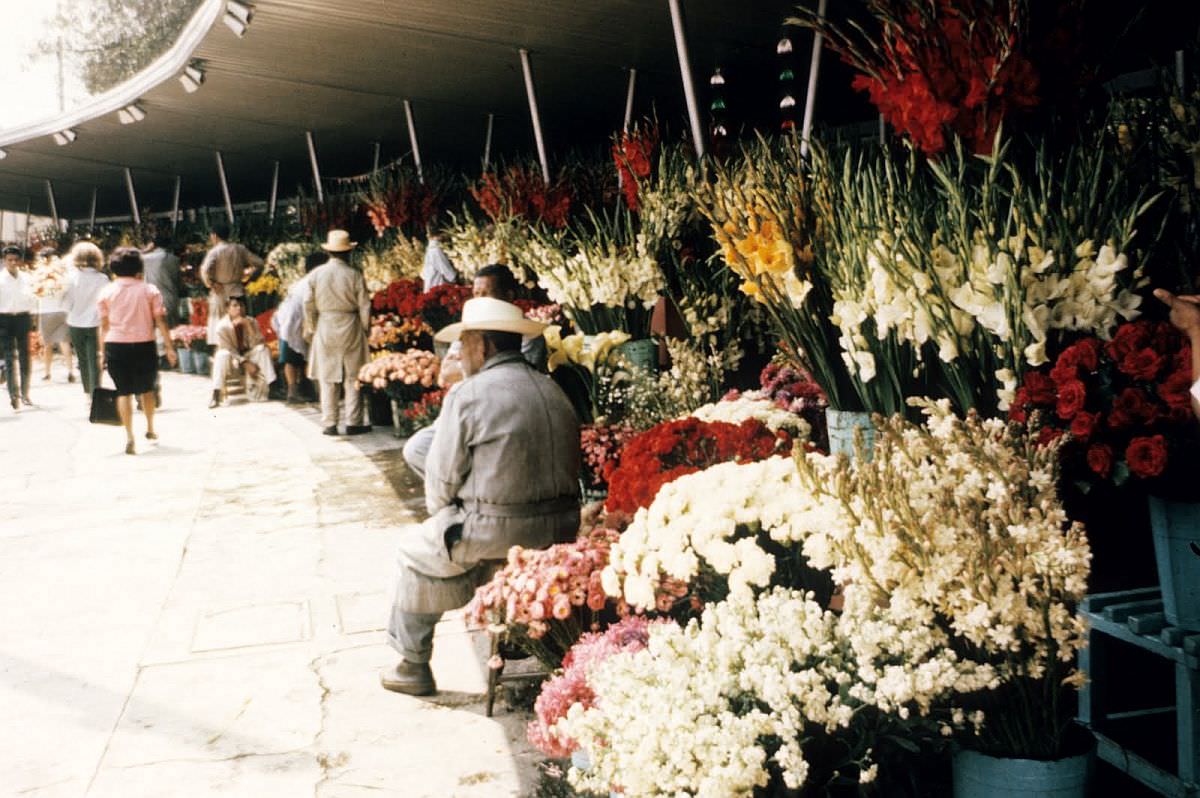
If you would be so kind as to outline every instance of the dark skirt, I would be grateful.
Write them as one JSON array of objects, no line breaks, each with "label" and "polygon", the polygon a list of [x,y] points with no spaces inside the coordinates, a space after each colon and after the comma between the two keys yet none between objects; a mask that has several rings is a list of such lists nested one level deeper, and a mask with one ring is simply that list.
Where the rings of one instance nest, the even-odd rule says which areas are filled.
[{"label": "dark skirt", "polygon": [[152,341],[129,343],[105,342],[105,354],[106,368],[114,383],[118,395],[142,394],[154,391],[158,372],[158,360],[156,342]]},{"label": "dark skirt", "polygon": [[304,355],[289,347],[285,341],[279,340],[279,364],[292,365],[300,368],[304,368],[306,364],[306,359]]}]

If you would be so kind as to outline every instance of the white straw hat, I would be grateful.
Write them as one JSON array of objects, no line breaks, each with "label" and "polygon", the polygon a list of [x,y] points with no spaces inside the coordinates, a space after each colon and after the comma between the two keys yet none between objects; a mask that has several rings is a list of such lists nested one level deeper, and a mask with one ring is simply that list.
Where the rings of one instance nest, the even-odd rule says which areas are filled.
[{"label": "white straw hat", "polygon": [[440,342],[452,342],[458,340],[464,331],[473,330],[517,333],[526,336],[540,335],[545,328],[545,324],[526,319],[521,309],[513,304],[489,297],[478,297],[466,301],[463,308],[462,320],[447,326],[437,332],[435,339]]},{"label": "white straw hat", "polygon": [[353,249],[357,246],[357,242],[351,241],[348,231],[337,229],[333,229],[328,232],[326,243],[321,245],[324,250],[333,253],[347,252]]}]

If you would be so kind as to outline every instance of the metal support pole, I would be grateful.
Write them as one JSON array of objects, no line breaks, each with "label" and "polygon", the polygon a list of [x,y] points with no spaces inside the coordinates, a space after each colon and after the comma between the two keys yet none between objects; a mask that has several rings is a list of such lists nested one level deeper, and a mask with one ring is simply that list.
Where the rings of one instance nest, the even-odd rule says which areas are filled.
[{"label": "metal support pole", "polygon": [[172,233],[176,230],[180,215],[179,205],[181,188],[181,176],[176,175],[174,184],[172,208],[171,221]]},{"label": "metal support pole", "polygon": [[381,143],[375,140],[373,150],[373,159],[372,174],[378,173],[379,165],[381,149]]},{"label": "metal support pole", "polygon": [[404,106],[410,143],[419,182],[423,184],[424,182],[422,166],[414,119],[411,102],[405,98]]},{"label": "metal support pole", "polygon": [[678,58],[695,151],[699,159],[705,155],[705,136],[698,105],[692,73],[682,12],[679,0],[668,0],[672,21]]},{"label": "metal support pole", "polygon": [[29,245],[30,229],[31,207],[31,199],[27,197],[25,216],[25,222],[23,234],[23,251],[27,252]]},{"label": "metal support pole", "polygon": [[323,192],[314,141],[311,131],[306,131],[306,137],[314,183],[318,201],[323,203]]},{"label": "metal support pole", "polygon": [[879,140],[881,145],[886,144],[886,126],[883,114],[879,114]]},{"label": "metal support pole", "polygon": [[95,228],[97,201],[97,195],[98,191],[96,187],[93,187],[91,198],[89,221],[89,231]]},{"label": "metal support pole", "polygon": [[[823,46],[823,33],[815,31],[811,59],[802,129],[801,154],[807,156],[813,117],[816,91],[818,83],[821,53]],[[818,16],[822,19],[826,16],[827,0],[819,0],[818,7]]]},{"label": "metal support pole", "polygon": [[548,185],[550,181],[550,175],[539,111],[538,108],[531,64],[528,50],[521,47],[519,51],[521,60],[528,102],[535,136],[535,140],[544,181]]},{"label": "metal support pole", "polygon": [[269,220],[273,221],[275,217],[277,204],[277,195],[279,171],[279,162],[277,159],[274,163],[269,205]]},{"label": "metal support pole", "polygon": [[125,167],[125,177],[132,215],[133,220],[136,225],[140,225],[141,221],[137,203],[135,188],[131,170],[129,167]]},{"label": "metal support pole", "polygon": [[1184,93],[1185,85],[1185,55],[1183,50],[1177,50],[1175,53],[1175,73],[1177,88],[1180,94]]},{"label": "metal support pole", "polygon": [[227,220],[231,226],[234,222],[234,214],[223,161],[222,153],[216,150],[215,155],[225,207]]},{"label": "metal support pole", "polygon": [[494,119],[494,114],[490,112],[487,116],[487,123],[483,156],[482,161],[482,171],[487,172],[490,164],[490,160]]},{"label": "metal support pole", "polygon": [[631,124],[635,92],[637,73],[636,68],[629,68],[629,78],[624,112],[623,131],[628,132]]},{"label": "metal support pole", "polygon": [[52,220],[56,230],[59,228],[59,219],[56,204],[54,192],[51,180],[46,179],[45,183],[46,185],[47,193]]}]

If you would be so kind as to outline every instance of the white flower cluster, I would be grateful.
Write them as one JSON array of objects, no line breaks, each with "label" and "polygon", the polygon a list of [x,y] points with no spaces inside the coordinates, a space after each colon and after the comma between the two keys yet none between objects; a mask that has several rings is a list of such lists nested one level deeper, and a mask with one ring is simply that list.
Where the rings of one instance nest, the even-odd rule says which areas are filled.
[{"label": "white flower cluster", "polygon": [[706,422],[719,421],[736,424],[752,419],[762,421],[771,431],[785,430],[792,434],[794,439],[807,440],[811,433],[811,426],[803,418],[780,407],[769,399],[748,392],[733,400],[725,400],[704,405],[689,414]]},{"label": "white flower cluster", "polygon": [[[788,788],[798,789],[811,779],[814,764],[825,768],[824,776],[851,765],[858,767],[861,781],[871,781],[878,770],[870,762],[872,734],[901,718],[926,715],[947,693],[974,690],[985,680],[965,672],[945,649],[913,666],[903,642],[920,637],[917,628],[891,629],[901,642],[871,650],[857,650],[842,618],[818,605],[810,594],[779,588],[756,597],[740,596],[707,608],[701,619],[683,628],[669,624],[651,626],[648,648],[633,654],[621,654],[599,664],[588,676],[597,701],[591,710],[576,704],[554,730],[580,742],[593,763],[589,771],[572,770],[570,780],[580,788],[604,791],[616,784],[629,796],[749,796],[770,782],[768,763],[773,761]],[[829,735],[844,739],[844,762],[808,762],[805,746]],[[946,726],[966,724],[963,712],[946,711]]]},{"label": "white flower cluster", "polygon": [[523,269],[516,263],[513,254],[514,245],[520,249],[519,242],[512,239],[520,237],[512,222],[493,223],[482,227],[467,218],[445,230],[442,242],[443,249],[460,275],[468,280],[472,280],[479,269],[491,264],[508,265],[519,282],[526,283],[527,279]]},{"label": "white flower cluster", "polygon": [[373,292],[385,289],[391,282],[401,279],[420,279],[426,247],[423,241],[401,235],[388,247],[382,250],[366,249],[362,258],[362,270],[369,290]]},{"label": "white flower cluster", "polygon": [[541,267],[535,267],[539,277],[539,285],[546,290],[551,301],[562,305],[585,310],[596,304],[615,308],[640,306],[649,309],[653,307],[665,285],[658,263],[645,246],[644,237],[639,233],[635,248],[622,247],[611,241],[597,240],[570,256],[541,242],[530,244],[530,255]]},{"label": "white flower cluster", "polygon": [[640,509],[631,524],[611,550],[610,563],[601,574],[606,593],[622,597],[635,608],[654,608],[654,588],[662,575],[689,582],[696,578],[703,563],[728,581],[731,594],[744,596],[769,585],[775,569],[775,559],[758,545],[755,536],[761,531],[780,541],[800,540],[804,530],[792,527],[792,517],[799,518],[811,500],[809,491],[802,487],[794,461],[787,457],[778,456],[747,464],[728,462],[665,483],[649,507]]},{"label": "white flower cluster", "polygon": [[285,296],[289,287],[305,275],[304,265],[306,256],[316,250],[311,244],[295,243],[282,243],[277,245],[269,251],[265,259],[265,269],[274,272],[280,279],[280,294]]}]

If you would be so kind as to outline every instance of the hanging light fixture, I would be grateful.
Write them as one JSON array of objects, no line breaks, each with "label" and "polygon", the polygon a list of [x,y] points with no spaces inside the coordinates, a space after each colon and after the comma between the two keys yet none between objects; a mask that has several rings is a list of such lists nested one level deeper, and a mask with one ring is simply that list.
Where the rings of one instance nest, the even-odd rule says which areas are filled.
[{"label": "hanging light fixture", "polygon": [[790,38],[784,37],[777,43],[776,51],[778,55],[784,55],[793,52],[793,45]]},{"label": "hanging light fixture", "polygon": [[223,18],[224,23],[238,36],[243,37],[254,13],[251,7],[237,0],[229,0],[226,4],[226,12]]},{"label": "hanging light fixture", "polygon": [[0,149],[0,160],[6,159],[7,155],[7,151]]},{"label": "hanging light fixture", "polygon": [[77,137],[77,133],[72,129],[69,128],[53,134],[53,138],[56,144],[60,146],[64,146],[75,141]]},{"label": "hanging light fixture", "polygon": [[201,68],[199,62],[192,61],[187,66],[179,77],[180,82],[188,93],[192,93],[198,90],[205,80],[205,73]]},{"label": "hanging light fixture", "polygon": [[724,86],[726,81],[719,66],[710,78],[710,86]]},{"label": "hanging light fixture", "polygon": [[118,118],[121,124],[126,125],[141,121],[145,118],[146,114],[137,104],[131,104],[118,111]]}]

